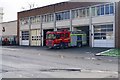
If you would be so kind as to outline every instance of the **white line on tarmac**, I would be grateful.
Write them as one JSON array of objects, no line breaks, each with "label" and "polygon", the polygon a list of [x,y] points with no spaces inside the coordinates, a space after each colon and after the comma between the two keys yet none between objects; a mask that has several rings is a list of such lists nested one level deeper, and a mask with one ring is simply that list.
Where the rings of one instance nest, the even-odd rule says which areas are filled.
[{"label": "white line on tarmac", "polygon": [[82,69],[81,72],[86,72],[99,73],[109,73],[118,74],[118,72],[116,71],[109,71],[97,70],[88,70]]},{"label": "white line on tarmac", "polygon": [[16,49],[8,48],[2,48],[2,50],[7,50],[14,51],[18,51],[20,49]]}]

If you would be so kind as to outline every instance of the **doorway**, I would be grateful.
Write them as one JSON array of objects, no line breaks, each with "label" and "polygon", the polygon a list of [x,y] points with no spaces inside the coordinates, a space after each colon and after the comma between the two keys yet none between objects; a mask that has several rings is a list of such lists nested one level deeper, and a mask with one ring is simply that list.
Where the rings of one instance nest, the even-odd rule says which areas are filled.
[{"label": "doorway", "polygon": [[78,26],[80,27],[75,27],[74,26],[75,30],[80,30],[86,33],[87,37],[87,45],[85,46],[89,46],[89,26]]},{"label": "doorway", "polygon": [[43,46],[46,46],[46,33],[49,31],[54,31],[54,29],[44,29],[43,32]]}]

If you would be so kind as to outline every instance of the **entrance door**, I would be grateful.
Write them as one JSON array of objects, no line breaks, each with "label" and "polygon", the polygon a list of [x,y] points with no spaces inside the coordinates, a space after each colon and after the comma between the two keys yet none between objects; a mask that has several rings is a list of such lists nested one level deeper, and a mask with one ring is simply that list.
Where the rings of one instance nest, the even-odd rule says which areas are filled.
[{"label": "entrance door", "polygon": [[114,42],[113,29],[113,24],[110,24],[106,25],[95,25],[93,30],[94,30],[93,44],[93,47],[114,47]]},{"label": "entrance door", "polygon": [[49,31],[54,31],[54,29],[44,29],[43,32],[43,46],[46,46],[46,33]]},{"label": "entrance door", "polygon": [[87,35],[87,46],[89,46],[89,26],[78,26],[80,27],[76,27],[75,26],[76,30],[80,30],[86,33]]}]

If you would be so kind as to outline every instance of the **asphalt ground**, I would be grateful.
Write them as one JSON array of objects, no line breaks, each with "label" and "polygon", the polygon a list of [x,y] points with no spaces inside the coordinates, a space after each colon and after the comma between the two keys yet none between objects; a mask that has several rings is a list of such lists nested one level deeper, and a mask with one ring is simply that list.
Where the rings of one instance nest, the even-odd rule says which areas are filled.
[{"label": "asphalt ground", "polygon": [[2,76],[5,78],[42,78],[106,78],[113,77],[111,78],[117,77],[118,65],[117,57],[99,56],[95,56],[95,54],[100,52],[103,51],[108,50],[108,48],[95,48],[85,47],[77,48],[59,49],[49,49],[45,47],[37,47],[19,46],[3,46],[0,50],[1,51],[2,49],[2,53],[0,55],[2,58],[2,62],[0,65],[2,65],[2,71],[0,74],[2,73]]},{"label": "asphalt ground", "polygon": [[30,50],[42,51],[40,50],[45,51],[47,51],[46,55],[47,54],[53,54],[51,55],[55,54],[59,54],[57,55],[61,54],[65,56],[66,55],[71,55],[71,57],[81,58],[85,58],[88,59],[86,58],[93,59],[95,58],[97,60],[107,61],[114,62],[118,62],[118,57],[106,56],[96,56],[97,53],[100,53],[110,49],[114,49],[112,48],[103,48],[99,47],[97,48],[87,47],[83,47],[79,48],[75,47],[64,49],[48,49],[48,48],[44,46],[44,47],[29,46],[1,46],[4,48],[21,49],[25,49]]}]

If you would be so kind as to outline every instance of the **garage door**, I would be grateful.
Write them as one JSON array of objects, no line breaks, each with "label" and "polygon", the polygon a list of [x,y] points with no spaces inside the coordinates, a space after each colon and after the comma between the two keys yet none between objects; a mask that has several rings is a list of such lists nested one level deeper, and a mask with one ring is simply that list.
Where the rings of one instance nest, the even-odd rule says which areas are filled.
[{"label": "garage door", "polygon": [[94,38],[93,36],[94,40],[93,38],[94,43],[93,41],[93,47],[114,47],[114,42],[113,29],[113,24],[110,24],[106,25],[100,25],[94,26]]},{"label": "garage door", "polygon": [[31,46],[40,46],[41,44],[41,43],[40,30],[31,30]]},{"label": "garage door", "polygon": [[21,45],[29,45],[29,31],[21,31],[22,36]]}]

